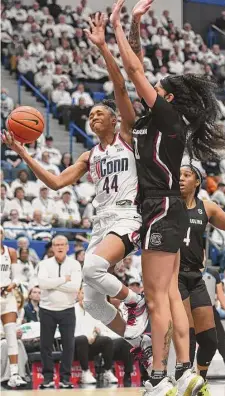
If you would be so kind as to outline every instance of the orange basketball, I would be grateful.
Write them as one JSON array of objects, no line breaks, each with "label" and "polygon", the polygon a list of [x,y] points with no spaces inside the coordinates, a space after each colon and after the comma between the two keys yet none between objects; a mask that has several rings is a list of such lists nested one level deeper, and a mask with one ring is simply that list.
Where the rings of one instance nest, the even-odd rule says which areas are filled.
[{"label": "orange basketball", "polygon": [[13,134],[16,140],[22,143],[30,143],[37,140],[43,132],[44,128],[44,119],[42,115],[39,111],[32,107],[26,106],[20,106],[11,112],[8,118],[6,123],[7,127]]}]

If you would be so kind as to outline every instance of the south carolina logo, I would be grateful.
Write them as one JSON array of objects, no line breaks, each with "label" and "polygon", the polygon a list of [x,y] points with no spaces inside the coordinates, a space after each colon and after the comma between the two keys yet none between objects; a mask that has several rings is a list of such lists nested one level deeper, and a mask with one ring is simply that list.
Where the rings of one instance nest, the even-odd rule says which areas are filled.
[{"label": "south carolina logo", "polygon": [[162,241],[162,235],[158,233],[153,233],[150,238],[150,244],[154,246],[158,246],[161,245]]}]

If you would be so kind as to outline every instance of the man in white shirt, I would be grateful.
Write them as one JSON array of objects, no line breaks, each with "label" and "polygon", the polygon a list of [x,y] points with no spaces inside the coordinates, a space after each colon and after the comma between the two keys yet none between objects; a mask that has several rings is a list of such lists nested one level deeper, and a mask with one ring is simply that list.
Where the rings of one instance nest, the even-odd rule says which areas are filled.
[{"label": "man in white shirt", "polygon": [[28,180],[28,175],[29,177],[28,171],[25,169],[23,169],[18,172],[18,178],[11,183],[11,187],[13,194],[17,187],[22,187],[24,190],[25,194],[25,198],[30,200],[33,198],[38,196],[38,193],[37,184],[33,181]]},{"label": "man in white shirt", "polygon": [[184,67],[185,73],[202,74],[202,68],[201,64],[197,61],[197,56],[193,53],[190,57],[190,59],[184,63]]},{"label": "man in white shirt", "polygon": [[93,106],[94,104],[93,100],[88,92],[85,92],[84,86],[81,82],[80,84],[78,84],[76,91],[74,91],[72,95],[72,99],[74,100],[74,104],[77,105],[79,104],[79,100],[81,97],[85,99],[85,102],[87,106]]},{"label": "man in white shirt", "polygon": [[37,23],[40,23],[43,19],[44,15],[41,9],[40,10],[40,6],[38,2],[34,2],[33,4],[33,8],[28,11],[28,15],[31,15]]},{"label": "man in white shirt", "polygon": [[15,3],[15,5],[8,10],[7,9],[7,14],[8,18],[13,19],[18,23],[23,23],[25,22],[27,18],[27,14],[26,10],[22,7],[21,2],[20,0],[16,0]]},{"label": "man in white shirt", "polygon": [[60,15],[59,18],[59,23],[55,25],[54,29],[55,35],[58,38],[60,38],[63,32],[67,32],[68,38],[73,38],[74,34],[74,28],[70,25],[66,24],[66,20],[64,15]]},{"label": "man in white shirt", "polygon": [[43,220],[49,222],[51,222],[52,218],[55,213],[55,203],[53,199],[49,198],[49,190],[47,186],[43,185],[41,185],[39,191],[39,197],[34,199],[32,202],[32,206],[33,210],[41,210],[41,211],[43,215]]},{"label": "man in white shirt", "polygon": [[11,209],[9,215],[9,221],[4,221],[5,237],[8,239],[15,239],[19,237],[20,236],[25,235],[26,237],[27,233],[26,228],[27,228],[27,224],[23,222],[19,221],[19,215],[18,210],[14,209]]},{"label": "man in white shirt", "polygon": [[40,309],[40,323],[41,329],[40,342],[44,381],[41,386],[44,389],[54,387],[53,377],[54,373],[53,361],[51,357],[55,331],[58,326],[61,335],[62,347],[63,348],[60,368],[60,388],[71,388],[72,386],[69,380],[71,373],[71,369],[74,353],[74,345],[75,315],[74,306],[78,291],[81,285],[81,268],[79,262],[68,257],[67,254],[69,249],[68,240],[63,236],[57,235],[52,241],[52,248],[54,253],[54,257],[44,260],[39,263],[38,276],[38,283],[41,290]]},{"label": "man in white shirt", "polygon": [[49,155],[49,160],[50,164],[59,165],[60,165],[61,160],[61,156],[62,157],[60,152],[57,148],[53,147],[54,143],[53,137],[51,136],[47,136],[45,139],[45,145],[42,150],[43,151],[47,152]]},{"label": "man in white shirt", "polygon": [[181,75],[183,73],[184,69],[184,67],[182,63],[178,60],[176,55],[175,54],[171,54],[170,59],[168,63],[169,72],[172,74],[176,74]]},{"label": "man in white shirt", "polygon": [[17,210],[19,214],[19,218],[22,220],[29,221],[32,219],[32,213],[33,213],[31,204],[27,201],[24,199],[25,195],[25,192],[23,188],[24,187],[17,187],[14,192],[14,196],[15,198],[11,201],[10,202],[9,207],[10,205],[10,210],[15,209]]},{"label": "man in white shirt", "polygon": [[62,82],[60,82],[56,88],[52,92],[52,101],[56,104],[57,108],[67,106],[71,106],[72,102],[72,100],[69,92],[65,90],[65,84]]},{"label": "man in white shirt", "polygon": [[38,73],[37,72],[34,78],[35,86],[40,89],[41,92],[47,95],[50,95],[51,92],[53,87],[52,86],[52,75],[48,70],[47,66],[44,63]]},{"label": "man in white shirt", "polygon": [[37,59],[40,59],[44,57],[46,51],[45,50],[44,45],[41,43],[40,38],[38,35],[34,35],[36,36],[33,36],[32,41],[28,46],[27,50],[29,54]]},{"label": "man in white shirt", "polygon": [[44,150],[41,155],[41,158],[40,163],[45,169],[49,171],[53,171],[55,173],[53,174],[59,175],[60,173],[58,166],[55,165],[50,162],[50,156],[48,152],[49,151]]},{"label": "man in white shirt", "polygon": [[69,189],[63,189],[61,197],[61,199],[55,203],[55,213],[58,215],[60,224],[63,226],[72,227],[79,225],[81,221],[81,218],[78,205],[72,198],[71,190]]}]

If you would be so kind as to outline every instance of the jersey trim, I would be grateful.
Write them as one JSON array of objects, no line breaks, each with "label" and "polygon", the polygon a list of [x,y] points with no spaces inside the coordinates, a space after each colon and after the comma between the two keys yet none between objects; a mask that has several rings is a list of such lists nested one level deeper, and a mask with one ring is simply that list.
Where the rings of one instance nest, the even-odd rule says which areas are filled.
[{"label": "jersey trim", "polygon": [[[101,144],[101,143],[98,144],[100,151],[105,152],[107,148],[107,147],[104,149]],[[115,142],[118,134],[115,134],[112,142],[110,145],[111,147]]]},{"label": "jersey trim", "polygon": [[124,140],[120,134],[118,134],[118,137],[119,139],[126,148],[132,152],[134,152],[132,147]]},{"label": "jersey trim", "polygon": [[154,146],[153,159],[154,161],[166,174],[168,185],[171,190],[172,186],[173,181],[172,174],[166,165],[160,158],[159,153],[162,136],[162,134],[159,130],[154,141]]},{"label": "jersey trim", "polygon": [[162,200],[162,208],[161,212],[152,218],[148,224],[149,227],[147,232],[146,234],[144,246],[145,246],[145,249],[149,250],[149,245],[151,234],[151,229],[153,225],[167,215],[169,207],[169,198],[167,197],[163,197]]}]

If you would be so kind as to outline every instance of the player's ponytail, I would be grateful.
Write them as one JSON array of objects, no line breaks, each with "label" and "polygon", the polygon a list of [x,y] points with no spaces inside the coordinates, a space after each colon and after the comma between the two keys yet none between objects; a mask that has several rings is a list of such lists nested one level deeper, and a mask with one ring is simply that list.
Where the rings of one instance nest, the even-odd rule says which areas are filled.
[{"label": "player's ponytail", "polygon": [[161,81],[162,87],[169,93],[173,93],[174,97],[173,104],[181,115],[187,120],[187,148],[190,158],[195,158],[201,161],[204,161],[213,158],[219,158],[219,152],[217,151],[225,148],[225,134],[222,129],[222,127],[218,125],[219,113],[219,109],[215,93],[216,84],[209,81],[203,76],[191,74],[179,76],[169,76]]}]

